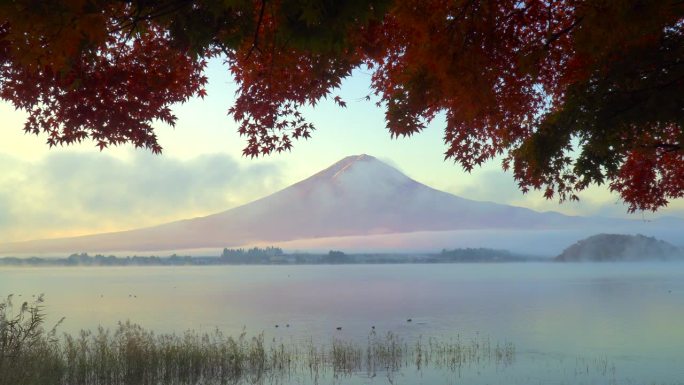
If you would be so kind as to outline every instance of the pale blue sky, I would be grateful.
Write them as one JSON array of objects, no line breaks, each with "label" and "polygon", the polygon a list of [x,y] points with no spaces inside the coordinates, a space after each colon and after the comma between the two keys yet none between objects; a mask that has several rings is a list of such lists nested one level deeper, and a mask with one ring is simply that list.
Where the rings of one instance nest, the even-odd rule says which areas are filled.
[{"label": "pale blue sky", "polygon": [[[359,70],[335,93],[347,101],[348,107],[342,110],[329,100],[305,111],[307,118],[317,126],[312,139],[296,143],[292,152],[259,159],[243,158],[241,152],[245,141],[236,134],[236,126],[225,112],[233,104],[235,87],[225,67],[215,60],[208,68],[208,98],[173,107],[179,119],[174,129],[160,124],[156,130],[165,153],[159,157],[128,146],[98,151],[91,142],[64,148],[47,149],[45,137],[24,135],[22,129],[25,115],[4,103],[0,103],[1,130],[0,139],[0,242],[134,228],[221,211],[259,198],[304,178],[348,155],[367,153],[388,162],[416,180],[436,188],[469,198],[523,206],[538,210],[553,210],[569,214],[626,216],[625,209],[616,197],[602,188],[594,188],[582,194],[582,202],[558,205],[556,201],[545,201],[539,193],[520,194],[511,176],[500,171],[500,162],[492,162],[468,175],[450,161],[444,161],[443,122],[438,118],[422,133],[409,138],[391,139],[384,125],[384,110],[363,99],[369,92],[369,73]],[[684,202],[680,200],[658,214],[684,216]]]}]

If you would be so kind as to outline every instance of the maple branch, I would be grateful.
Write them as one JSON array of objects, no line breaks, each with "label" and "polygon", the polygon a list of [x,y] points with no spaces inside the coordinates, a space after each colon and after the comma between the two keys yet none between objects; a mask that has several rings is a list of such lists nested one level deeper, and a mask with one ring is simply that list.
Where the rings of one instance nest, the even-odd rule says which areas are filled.
[{"label": "maple branch", "polygon": [[256,27],[252,45],[245,58],[245,59],[249,59],[249,58],[254,50],[254,49],[258,49],[258,45],[259,31],[260,30],[264,15],[265,12],[266,0],[262,0],[261,3],[260,11],[259,16]]},{"label": "maple branch", "polygon": [[637,107],[641,102],[638,100],[634,101],[629,102],[631,103],[626,103],[626,106],[625,106],[614,111],[610,114],[608,116],[609,120],[615,118],[620,115]]},{"label": "maple branch", "polygon": [[[659,83],[655,82],[652,84],[645,87],[628,89],[612,89],[604,93],[607,95],[612,94],[624,94],[631,95],[658,90],[674,86],[684,81],[684,75],[680,75],[668,80],[668,81]],[[669,67],[673,68],[680,64],[676,64]],[[654,70],[649,72],[654,72],[658,70]]]},{"label": "maple branch", "polygon": [[518,14],[523,14],[529,10],[530,8],[534,6],[534,4],[529,4],[531,5],[526,5],[520,8],[518,8],[510,12],[503,17],[502,21],[507,22],[515,16],[520,15]]},{"label": "maple branch", "polygon": [[132,24],[126,38],[125,37],[124,43],[127,43],[133,36],[138,26],[139,18],[141,17],[142,9],[138,7],[137,7],[134,18],[133,19]]},{"label": "maple branch", "polygon": [[188,0],[178,0],[169,2],[156,10],[151,10],[147,15],[141,15],[141,8],[136,7],[136,15],[126,15],[123,19],[130,19],[130,20],[121,24],[117,27],[108,32],[115,33],[130,28],[131,35],[140,21],[150,21],[160,17],[163,17],[177,12],[192,2]]},{"label": "maple branch", "polygon": [[553,43],[564,35],[570,32],[582,22],[584,16],[580,16],[568,26],[564,28],[557,32],[551,34],[544,44],[544,49],[548,49],[551,45]]},{"label": "maple branch", "polygon": [[659,143],[657,143],[652,146],[656,148],[657,149],[664,149],[664,152],[667,153],[676,152],[684,150],[684,147],[680,144]]}]

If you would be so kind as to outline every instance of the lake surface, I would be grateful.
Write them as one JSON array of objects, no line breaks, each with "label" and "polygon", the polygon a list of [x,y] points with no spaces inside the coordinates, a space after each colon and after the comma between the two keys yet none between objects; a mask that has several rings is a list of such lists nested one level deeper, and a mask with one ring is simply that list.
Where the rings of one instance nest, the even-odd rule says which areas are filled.
[{"label": "lake surface", "polygon": [[[494,343],[512,343],[515,347],[515,359],[503,365],[496,363],[469,366],[456,371],[407,368],[392,378],[360,374],[319,379],[320,383],[351,384],[635,384],[684,384],[684,264],[649,263],[595,264],[516,263],[508,264],[365,265],[164,267],[0,268],[0,295],[15,294],[18,301],[44,292],[49,323],[66,316],[60,330],[73,333],[83,328],[115,327],[118,321],[128,320],[159,332],[181,332],[188,329],[210,331],[217,328],[227,334],[265,334],[266,338],[286,341],[311,339],[324,345],[334,338],[365,342],[373,325],[378,333],[390,331],[409,343],[419,338],[460,339],[487,339]],[[280,383],[305,384],[311,381],[298,376]]]}]

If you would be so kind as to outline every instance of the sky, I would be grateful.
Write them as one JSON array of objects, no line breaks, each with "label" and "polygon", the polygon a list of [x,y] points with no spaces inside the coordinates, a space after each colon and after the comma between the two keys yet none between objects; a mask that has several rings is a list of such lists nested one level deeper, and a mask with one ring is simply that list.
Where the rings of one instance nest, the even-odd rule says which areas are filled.
[{"label": "sky", "polygon": [[50,149],[45,143],[46,136],[25,135],[22,130],[26,114],[0,101],[0,242],[6,242],[87,234],[136,228],[220,212],[273,193],[313,174],[347,156],[365,153],[387,162],[421,183],[467,198],[521,206],[540,211],[556,211],[572,215],[597,215],[617,217],[650,218],[666,215],[684,216],[684,200],[675,201],[659,212],[628,215],[619,198],[602,187],[593,187],[579,195],[582,201],[560,204],[554,200],[546,200],[537,192],[521,194],[510,173],[502,172],[499,159],[492,161],[468,174],[450,160],[444,160],[443,121],[437,118],[424,132],[411,137],[392,139],[385,127],[383,109],[363,98],[370,93],[370,74],[359,69],[334,92],[347,102],[347,108],[339,108],[331,99],[304,111],[305,115],[317,128],[311,139],[296,143],[291,152],[254,159],[242,157],[245,140],[236,133],[237,126],[226,113],[234,100],[235,86],[227,70],[218,59],[208,66],[208,95],[204,100],[194,99],[173,109],[179,120],[174,128],[160,123],[154,126],[164,150],[162,155],[154,155],[145,150],[124,146],[99,151],[92,142]]}]

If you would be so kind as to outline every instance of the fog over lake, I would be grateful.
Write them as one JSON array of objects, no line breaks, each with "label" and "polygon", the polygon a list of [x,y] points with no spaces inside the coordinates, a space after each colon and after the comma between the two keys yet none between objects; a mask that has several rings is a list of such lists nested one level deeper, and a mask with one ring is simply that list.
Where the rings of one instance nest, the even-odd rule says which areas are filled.
[{"label": "fog over lake", "polygon": [[[102,326],[112,328],[120,321],[130,320],[156,332],[211,331],[216,328],[231,335],[264,333],[266,338],[286,341],[311,339],[326,344],[333,338],[364,342],[374,325],[378,334],[392,331],[409,344],[419,338],[462,339],[488,339],[493,344],[513,343],[516,353],[513,361],[506,364],[478,365],[455,372],[426,368],[419,372],[414,368],[407,368],[391,382],[407,384],[469,383],[473,384],[681,384],[684,378],[684,263],[559,264],[555,263],[519,263],[513,264],[251,266],[79,268],[0,268],[0,295],[16,294],[17,302],[45,292],[48,325],[63,316],[67,317],[59,330],[70,332]],[[351,384],[388,383],[388,377],[369,378],[360,373],[328,382]],[[309,383],[300,378],[290,383]]]}]

